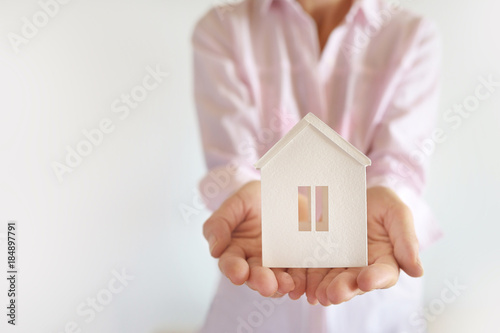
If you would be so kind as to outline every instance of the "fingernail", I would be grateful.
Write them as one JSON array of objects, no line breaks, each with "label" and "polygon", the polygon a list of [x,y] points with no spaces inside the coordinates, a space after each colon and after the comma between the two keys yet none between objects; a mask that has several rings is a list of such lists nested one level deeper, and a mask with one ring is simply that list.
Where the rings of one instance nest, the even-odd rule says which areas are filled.
[{"label": "fingernail", "polygon": [[417,263],[420,267],[422,270],[423,271],[424,270],[423,265],[421,261],[420,257],[417,258]]},{"label": "fingernail", "polygon": [[215,236],[214,235],[210,235],[208,240],[209,244],[210,253],[214,252],[213,251],[213,250],[217,244],[217,241]]},{"label": "fingernail", "polygon": [[308,303],[311,305],[316,305],[318,304],[318,300],[316,299],[311,298],[307,298]]},{"label": "fingernail", "polygon": [[280,298],[284,296],[284,294],[283,294],[278,291],[272,295],[271,298]]}]

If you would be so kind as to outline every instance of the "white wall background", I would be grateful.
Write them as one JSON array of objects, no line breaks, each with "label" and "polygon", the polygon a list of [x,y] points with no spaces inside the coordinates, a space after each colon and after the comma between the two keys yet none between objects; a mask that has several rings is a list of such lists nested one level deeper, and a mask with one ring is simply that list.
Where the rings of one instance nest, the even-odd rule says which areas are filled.
[{"label": "white wall background", "polygon": [[[496,284],[500,279],[500,245],[498,241],[500,214],[498,208],[500,201],[500,158],[498,154],[500,139],[500,86],[467,118],[462,118],[461,124],[454,129],[442,118],[448,109],[474,95],[480,76],[487,77],[493,75],[496,82],[500,82],[500,44],[493,32],[500,31],[500,23],[497,14],[500,8],[500,3],[494,0],[468,1],[463,0],[450,2],[425,0],[413,0],[407,6],[432,18],[440,28],[443,44],[443,87],[438,127],[446,132],[448,139],[443,143],[437,145],[433,159],[427,196],[445,232],[445,238],[424,254],[424,264],[426,268],[426,299],[429,312],[429,327],[432,332],[497,332],[496,316],[500,311],[499,303],[500,293]],[[446,281],[452,282],[456,280],[467,289],[451,304],[440,302],[442,292],[447,289]]]},{"label": "white wall background", "polygon": [[[1,268],[5,271],[5,221],[17,219],[19,243],[19,325],[15,329],[7,325],[2,311],[0,326],[1,332],[62,332],[74,322],[84,332],[135,332],[190,331],[202,323],[218,276],[216,264],[207,254],[207,247],[201,235],[201,226],[207,214],[199,205],[194,189],[204,169],[191,93],[191,62],[190,35],[195,21],[210,6],[221,2],[207,0],[73,1],[61,8],[16,55],[7,37],[9,32],[20,34],[24,16],[30,20],[41,8],[36,0],[11,1],[1,0],[0,5],[0,228]],[[434,19],[441,30],[444,48],[444,78],[439,127],[447,132],[447,141],[436,146],[427,196],[447,235],[424,254],[429,325],[432,332],[492,332],[500,294],[495,283],[500,279],[499,211],[500,165],[497,145],[500,141],[500,87],[454,130],[441,118],[445,111],[474,93],[479,77],[493,75],[500,81],[500,47],[496,35],[500,28],[497,16],[500,6],[496,0],[464,1],[401,0],[405,5]],[[84,139],[82,131],[96,128],[103,118],[109,118],[115,127],[70,174],[65,174],[59,183],[51,166],[53,162],[64,162],[67,146],[74,148]],[[111,103],[141,84],[149,66],[158,66],[170,75],[122,120],[112,110]],[[114,272],[123,270],[135,278],[93,317],[76,313],[78,308],[89,310],[89,298],[104,297]],[[453,301],[446,304],[439,299],[448,282],[456,280],[467,288]],[[0,284],[0,304],[6,303],[7,281],[2,277]],[[190,206],[194,214],[185,219],[180,212]]]}]

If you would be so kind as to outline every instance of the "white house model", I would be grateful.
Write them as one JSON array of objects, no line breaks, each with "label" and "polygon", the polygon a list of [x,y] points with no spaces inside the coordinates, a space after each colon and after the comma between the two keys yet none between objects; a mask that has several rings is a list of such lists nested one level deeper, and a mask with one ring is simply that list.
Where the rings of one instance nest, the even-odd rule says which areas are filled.
[{"label": "white house model", "polygon": [[[261,170],[262,228],[262,246],[263,266],[270,267],[358,267],[367,265],[366,166],[372,165],[370,159],[358,150],[313,114],[309,113],[299,122],[256,163],[255,167]],[[302,206],[299,221],[299,200]]]}]

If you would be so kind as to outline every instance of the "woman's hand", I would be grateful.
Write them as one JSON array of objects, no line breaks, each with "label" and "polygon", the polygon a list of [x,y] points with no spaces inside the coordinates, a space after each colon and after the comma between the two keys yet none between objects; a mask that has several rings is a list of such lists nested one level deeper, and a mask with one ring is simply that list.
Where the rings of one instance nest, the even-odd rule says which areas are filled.
[{"label": "woman's hand", "polygon": [[375,289],[382,289],[391,287],[397,282],[400,268],[413,277],[419,277],[423,275],[423,271],[418,254],[418,242],[414,228],[412,215],[409,209],[392,190],[384,187],[374,187],[367,190],[368,254],[368,267],[355,268],[307,269],[307,288],[306,292],[308,300],[312,305],[319,301],[322,305],[338,304],[349,300],[356,296]]},{"label": "woman's hand", "polygon": [[221,205],[204,224],[203,233],[209,243],[211,255],[219,260],[219,267],[222,273],[230,279],[234,284],[239,285],[245,283],[252,289],[257,291],[264,296],[281,296],[293,290],[295,286],[292,277],[282,268],[267,268],[262,266],[261,219],[260,181],[254,181],[245,185]]},{"label": "woman's hand", "polygon": [[[367,192],[368,210],[368,244],[369,266],[359,268],[334,268],[330,269],[316,268],[297,268],[291,269],[262,267],[260,182],[256,181],[247,184],[224,202],[221,206],[204,224],[204,236],[209,241],[211,255],[219,259],[219,269],[235,284],[240,285],[244,283],[264,296],[280,296],[289,293],[291,299],[297,299],[306,292],[309,303],[315,304],[319,301],[323,305],[337,304],[349,300],[355,296],[374,289],[389,288],[397,282],[400,266],[408,275],[416,277],[421,276],[423,272],[418,255],[418,242],[415,234],[411,212],[397,196],[394,192],[387,188],[381,187],[370,188]],[[307,205],[307,201],[303,199],[303,205]]]}]

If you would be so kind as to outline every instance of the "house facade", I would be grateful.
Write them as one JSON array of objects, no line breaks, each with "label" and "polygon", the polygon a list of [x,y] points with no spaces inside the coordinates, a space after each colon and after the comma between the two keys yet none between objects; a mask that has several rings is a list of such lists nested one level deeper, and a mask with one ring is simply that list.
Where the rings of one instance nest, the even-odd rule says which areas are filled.
[{"label": "house facade", "polygon": [[[256,163],[256,167],[261,170],[262,230],[263,265],[267,267],[358,267],[367,265],[367,223],[366,200],[366,167],[372,163],[368,158],[318,118],[310,113],[304,118]],[[299,217],[299,200],[303,202],[302,209]]]}]

